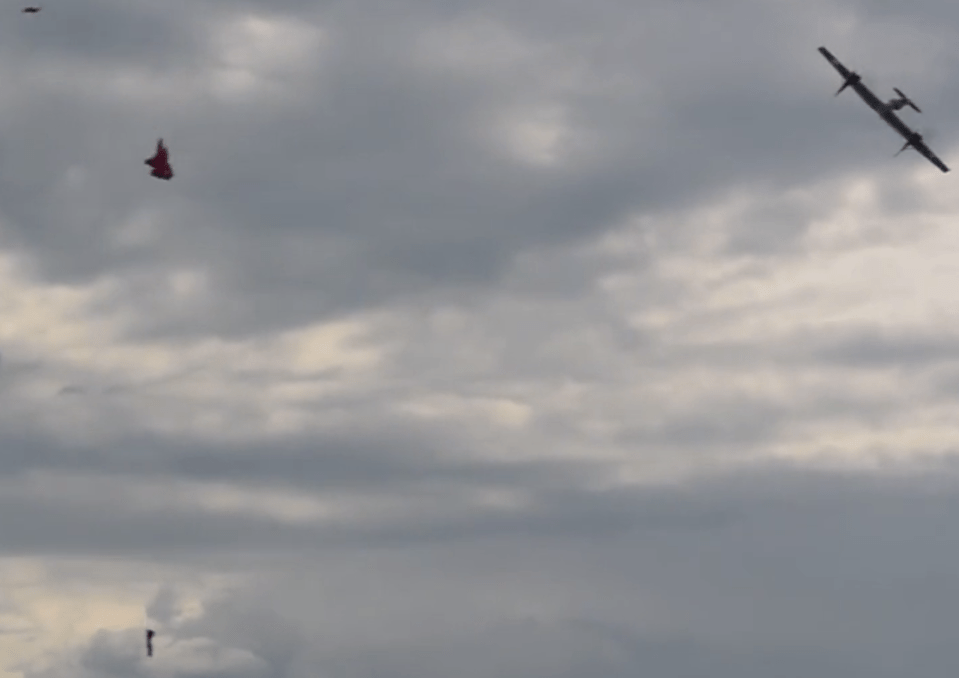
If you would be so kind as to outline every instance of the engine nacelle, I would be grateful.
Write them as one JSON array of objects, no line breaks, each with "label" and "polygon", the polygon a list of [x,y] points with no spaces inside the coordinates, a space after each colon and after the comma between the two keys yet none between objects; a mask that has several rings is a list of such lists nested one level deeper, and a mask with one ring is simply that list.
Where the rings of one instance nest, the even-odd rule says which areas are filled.
[{"label": "engine nacelle", "polygon": [[907,139],[907,140],[901,149],[895,155],[897,156],[907,149],[911,146],[918,149],[918,144],[922,142],[923,138],[922,135],[917,132],[913,132]]},{"label": "engine nacelle", "polygon": [[836,93],[835,96],[838,96],[847,86],[858,84],[861,80],[861,76],[855,72],[851,72],[843,84]]}]

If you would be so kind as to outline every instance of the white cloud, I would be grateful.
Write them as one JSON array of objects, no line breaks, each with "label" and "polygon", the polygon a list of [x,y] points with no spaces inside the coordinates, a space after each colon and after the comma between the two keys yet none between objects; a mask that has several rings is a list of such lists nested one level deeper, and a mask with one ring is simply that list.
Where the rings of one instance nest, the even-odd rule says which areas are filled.
[{"label": "white cloud", "polygon": [[217,96],[229,100],[239,100],[258,93],[266,87],[280,83],[287,89],[292,87],[298,90],[311,90],[310,82],[316,79],[325,58],[324,52],[329,48],[330,35],[320,27],[298,20],[250,14],[230,18],[212,29],[211,50],[216,65],[209,78],[212,89]]}]

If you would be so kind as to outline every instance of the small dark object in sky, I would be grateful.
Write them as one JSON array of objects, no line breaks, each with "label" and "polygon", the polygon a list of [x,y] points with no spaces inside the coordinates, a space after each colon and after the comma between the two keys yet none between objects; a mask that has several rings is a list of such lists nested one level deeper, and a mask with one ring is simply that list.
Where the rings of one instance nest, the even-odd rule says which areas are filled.
[{"label": "small dark object in sky", "polygon": [[23,14],[24,13],[37,13],[41,10],[41,6],[30,6],[22,9]]},{"label": "small dark object in sky", "polygon": [[152,642],[155,632],[151,629],[146,629],[146,640],[147,656],[152,658],[153,654],[153,647]]},{"label": "small dark object in sky", "polygon": [[168,150],[164,147],[162,138],[157,141],[157,149],[155,155],[149,159],[145,160],[145,164],[153,167],[152,176],[166,180],[170,180],[174,175],[172,168],[169,163],[168,158]]}]

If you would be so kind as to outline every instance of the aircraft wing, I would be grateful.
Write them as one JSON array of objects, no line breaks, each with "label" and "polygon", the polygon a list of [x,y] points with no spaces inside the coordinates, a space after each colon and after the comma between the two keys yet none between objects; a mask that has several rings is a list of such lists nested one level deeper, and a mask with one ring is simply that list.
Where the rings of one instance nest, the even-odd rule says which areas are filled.
[{"label": "aircraft wing", "polygon": [[920,140],[912,144],[917,150],[944,173],[949,171],[949,169],[929,148],[924,141]]},{"label": "aircraft wing", "polygon": [[847,80],[852,73],[842,64],[824,47],[819,47],[819,51],[834,67],[842,76],[844,80]]}]

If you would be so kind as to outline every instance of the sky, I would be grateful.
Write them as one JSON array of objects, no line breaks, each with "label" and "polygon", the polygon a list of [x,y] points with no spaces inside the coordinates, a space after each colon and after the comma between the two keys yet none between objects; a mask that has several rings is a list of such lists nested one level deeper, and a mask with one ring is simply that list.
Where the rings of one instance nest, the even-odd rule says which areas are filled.
[{"label": "sky", "polygon": [[[853,94],[816,49],[823,44],[886,100],[898,86],[923,110],[900,112],[947,165],[959,166],[959,4],[941,1],[809,0],[490,0],[484,3],[429,0],[53,0],[32,16],[5,2],[0,42],[0,678],[593,678],[938,677],[958,670],[959,524],[959,197],[953,179],[912,151]],[[163,137],[175,179],[157,181],[143,163]],[[145,657],[144,628],[156,629],[154,657]]]}]

